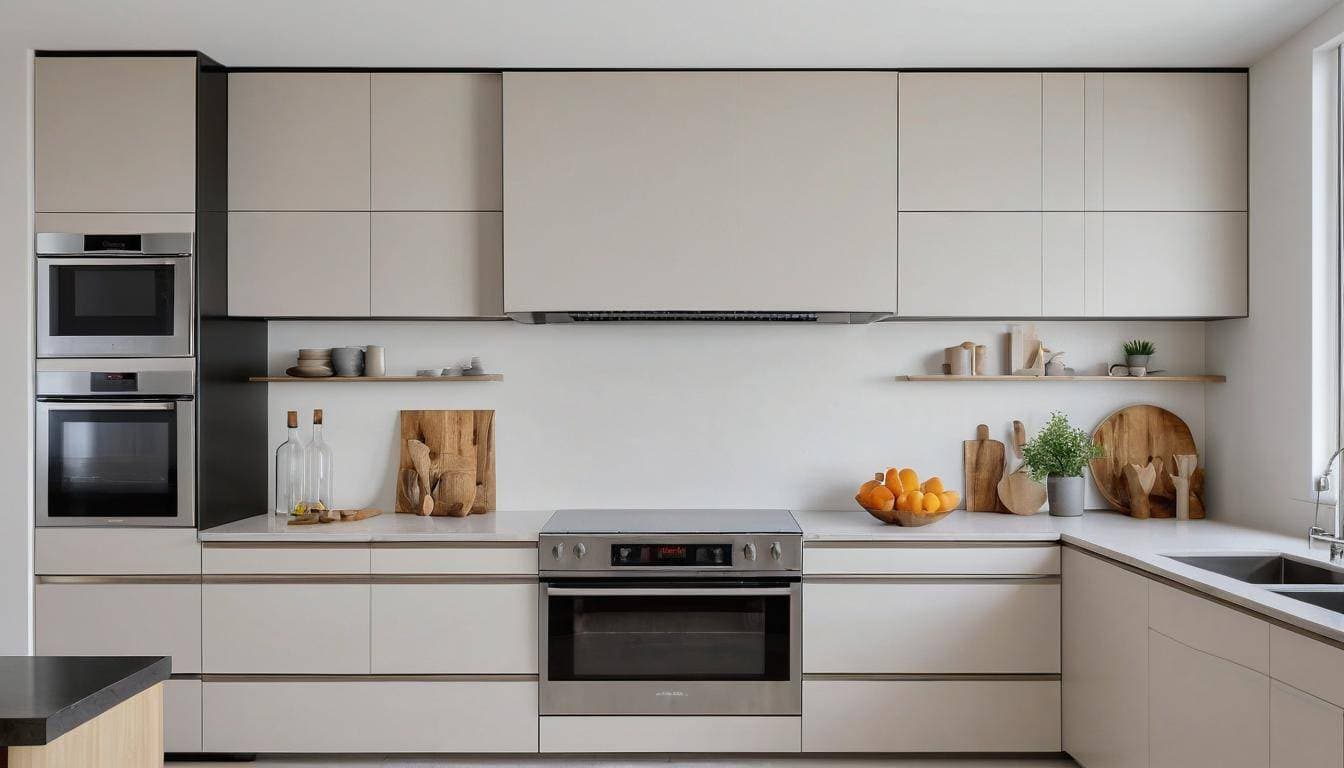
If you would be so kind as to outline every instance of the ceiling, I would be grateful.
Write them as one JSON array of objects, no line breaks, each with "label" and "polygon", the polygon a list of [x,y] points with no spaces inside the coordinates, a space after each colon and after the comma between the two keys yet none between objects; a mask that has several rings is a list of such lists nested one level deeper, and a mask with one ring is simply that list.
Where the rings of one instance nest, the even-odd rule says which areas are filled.
[{"label": "ceiling", "polygon": [[1336,2],[1330,0],[120,0],[5,0],[7,21],[30,47],[196,47],[231,66],[721,67],[1177,67],[1248,66]]}]

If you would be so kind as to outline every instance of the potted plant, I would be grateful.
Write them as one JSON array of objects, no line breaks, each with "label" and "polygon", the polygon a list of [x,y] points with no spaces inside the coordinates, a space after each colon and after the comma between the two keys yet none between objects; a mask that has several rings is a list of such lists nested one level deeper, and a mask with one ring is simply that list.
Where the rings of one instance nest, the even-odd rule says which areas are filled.
[{"label": "potted plant", "polygon": [[1046,424],[1023,448],[1023,461],[1035,481],[1046,480],[1050,514],[1054,516],[1072,517],[1082,515],[1084,490],[1083,474],[1088,462],[1103,455],[1101,449],[1086,431],[1073,428],[1064,413],[1054,412]]},{"label": "potted plant", "polygon": [[1126,356],[1126,366],[1148,368],[1149,359],[1155,352],[1155,346],[1152,342],[1147,340],[1136,339],[1128,341],[1123,344],[1123,349]]}]

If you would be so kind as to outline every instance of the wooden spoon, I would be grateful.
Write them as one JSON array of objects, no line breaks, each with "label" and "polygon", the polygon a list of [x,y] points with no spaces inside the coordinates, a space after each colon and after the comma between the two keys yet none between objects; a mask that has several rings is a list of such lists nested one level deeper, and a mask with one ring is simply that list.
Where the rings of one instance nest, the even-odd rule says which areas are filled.
[{"label": "wooden spoon", "polygon": [[412,439],[408,441],[408,450],[419,479],[421,496],[420,503],[420,514],[423,516],[432,514],[434,506],[431,478],[432,465],[429,448],[424,442]]},{"label": "wooden spoon", "polygon": [[1021,462],[1022,448],[1027,442],[1024,424],[1017,419],[1013,423],[1013,453],[1019,460],[1018,468],[998,482],[997,491],[1001,502],[1008,511],[1020,515],[1033,515],[1040,511],[1045,502],[1047,494],[1045,485],[1032,479],[1025,464]]}]

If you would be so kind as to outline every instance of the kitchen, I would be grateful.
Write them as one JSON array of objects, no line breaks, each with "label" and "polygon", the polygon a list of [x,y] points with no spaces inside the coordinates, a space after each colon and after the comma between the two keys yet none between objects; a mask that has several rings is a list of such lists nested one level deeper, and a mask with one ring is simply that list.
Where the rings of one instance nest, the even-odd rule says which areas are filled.
[{"label": "kitchen", "polygon": [[[805,3],[779,18],[797,37],[769,42],[738,3],[716,20],[671,4],[604,11],[587,2],[511,8],[552,33],[489,22],[501,10],[408,3],[399,15],[352,3],[311,29],[316,5],[295,2],[258,12],[293,41],[258,34],[230,4],[133,3],[153,24],[105,25],[106,10],[74,1],[24,7],[4,36],[2,151],[22,173],[0,184],[0,227],[16,256],[6,280],[16,367],[4,385],[12,512],[0,517],[0,652],[21,656],[171,656],[163,691],[163,751],[175,760],[253,757],[262,765],[331,759],[457,761],[488,753],[519,761],[831,759],[893,765],[937,754],[985,765],[1344,765],[1343,615],[1337,611],[1333,486],[1315,490],[1339,441],[1335,86],[1344,8],[1264,0],[1200,15],[1194,3],[1079,10],[1043,0],[1010,10],[968,1],[977,13],[873,7],[853,17]],[[1019,455],[1013,424],[1037,442],[1055,412],[1107,454],[1078,465],[1080,496],[998,513],[1000,478],[1035,492],[1036,442]],[[1146,405],[1177,443],[1116,439]],[[327,707],[361,714],[358,729],[291,715]],[[673,50],[649,41],[693,18],[704,26]],[[277,457],[293,419],[302,456],[293,475]],[[331,462],[309,474],[315,411]],[[1127,360],[1127,341],[1150,342],[1149,360]],[[418,467],[413,440],[430,447],[431,470]],[[334,508],[375,517],[326,523]],[[607,31],[590,51],[582,24]]]}]

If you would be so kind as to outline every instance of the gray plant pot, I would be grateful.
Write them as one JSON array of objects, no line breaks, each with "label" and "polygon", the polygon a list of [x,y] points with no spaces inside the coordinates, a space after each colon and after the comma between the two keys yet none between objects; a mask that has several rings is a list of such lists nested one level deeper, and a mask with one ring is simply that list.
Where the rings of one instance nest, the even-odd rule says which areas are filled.
[{"label": "gray plant pot", "polygon": [[1149,363],[1150,355],[1126,355],[1126,365],[1132,367],[1142,367],[1147,368]]},{"label": "gray plant pot", "polygon": [[1050,516],[1071,517],[1082,516],[1084,509],[1084,477],[1074,477],[1052,474],[1047,477],[1047,488]]}]

